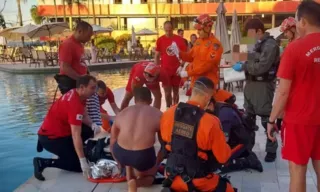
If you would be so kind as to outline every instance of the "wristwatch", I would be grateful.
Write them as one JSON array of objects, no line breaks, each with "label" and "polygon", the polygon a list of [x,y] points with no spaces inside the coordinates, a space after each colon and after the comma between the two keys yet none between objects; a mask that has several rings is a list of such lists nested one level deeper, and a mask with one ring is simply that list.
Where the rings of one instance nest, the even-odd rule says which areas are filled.
[{"label": "wristwatch", "polygon": [[268,124],[275,124],[275,121],[271,122],[272,121],[268,120]]}]

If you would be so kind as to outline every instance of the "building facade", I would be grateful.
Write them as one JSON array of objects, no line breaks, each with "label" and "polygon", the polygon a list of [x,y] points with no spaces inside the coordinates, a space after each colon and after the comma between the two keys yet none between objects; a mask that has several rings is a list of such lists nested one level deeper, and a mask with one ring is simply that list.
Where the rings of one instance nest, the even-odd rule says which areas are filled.
[{"label": "building facade", "polygon": [[[112,35],[118,35],[122,33],[130,33],[132,26],[137,30],[144,28],[148,28],[155,31],[159,30],[160,36],[163,32],[163,23],[167,20],[173,21],[175,29],[181,28],[185,30],[186,39],[192,33],[194,33],[193,26],[193,21],[196,16],[203,13],[216,17],[216,10],[220,0],[95,0],[79,1],[80,3],[67,4],[68,0],[56,0],[56,6],[54,6],[54,0],[38,0],[38,13],[43,16],[52,19],[57,15],[58,21],[63,21],[66,17],[66,21],[70,23],[76,18],[80,18],[92,24],[100,25],[105,27],[112,26],[115,30]],[[301,1],[275,0],[225,0],[227,24],[230,25],[232,21],[232,15],[235,9],[237,12],[238,20],[241,27],[247,17],[258,16],[264,21],[266,28],[271,28],[279,25],[287,16],[294,16],[297,7]]]}]

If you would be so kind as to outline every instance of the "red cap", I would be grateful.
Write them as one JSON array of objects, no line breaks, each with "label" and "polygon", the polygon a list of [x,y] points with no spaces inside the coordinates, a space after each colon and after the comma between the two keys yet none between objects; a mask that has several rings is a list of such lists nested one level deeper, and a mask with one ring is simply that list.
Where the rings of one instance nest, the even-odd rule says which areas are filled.
[{"label": "red cap", "polygon": [[281,32],[286,32],[284,31],[288,30],[293,27],[296,27],[296,22],[295,18],[291,17],[288,17],[290,18],[286,18],[281,24],[280,29]]},{"label": "red cap", "polygon": [[212,27],[213,25],[213,21],[209,15],[207,14],[202,14],[198,16],[194,21],[194,28],[198,30],[200,30],[204,28],[205,27]]},{"label": "red cap", "polygon": [[160,66],[155,64],[152,62],[148,62],[148,63],[144,70],[145,75],[144,75],[147,81],[152,81],[159,75],[160,71]]}]

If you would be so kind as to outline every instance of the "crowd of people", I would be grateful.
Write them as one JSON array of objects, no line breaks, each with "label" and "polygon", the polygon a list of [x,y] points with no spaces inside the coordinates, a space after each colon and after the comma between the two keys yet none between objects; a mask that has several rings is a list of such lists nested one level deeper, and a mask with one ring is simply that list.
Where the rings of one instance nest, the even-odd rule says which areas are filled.
[{"label": "crowd of people", "polygon": [[[223,51],[221,43],[212,33],[213,19],[205,13],[196,18],[194,26],[199,36],[193,35],[190,44],[183,37],[183,30],[179,30],[178,35],[174,34],[172,22],[168,21],[164,23],[165,34],[157,39],[154,62],[146,61],[139,62],[132,67],[125,95],[119,108],[115,102],[114,95],[104,82],[90,75],[86,65],[81,63],[83,48],[82,43],[90,41],[92,34],[92,26],[84,21],[78,24],[72,37],[64,42],[59,49],[60,72],[55,78],[63,95],[52,104],[38,132],[39,137],[37,148],[39,152],[44,149],[58,156],[57,160],[35,157],[33,161],[35,178],[45,180],[42,171],[49,166],[75,172],[82,172],[88,178],[90,170],[83,148],[86,140],[101,132],[110,132],[110,150],[113,157],[120,167],[125,170],[129,191],[134,192],[137,188],[152,185],[160,165],[166,158],[163,187],[176,191],[205,191],[228,192],[238,191],[232,185],[227,177],[223,177],[221,173],[249,169],[263,172],[263,167],[257,156],[252,150],[255,144],[256,116],[260,116],[262,125],[266,132],[266,162],[276,161],[278,144],[275,134],[281,127],[282,157],[289,161],[290,177],[290,192],[299,191],[306,191],[306,173],[308,160],[312,158],[313,165],[318,178],[318,190],[320,190],[320,149],[317,141],[320,125],[320,91],[317,86],[320,81],[320,5],[313,1],[303,1],[298,7],[296,18],[288,18],[281,24],[281,29],[290,42],[282,54],[276,40],[266,32],[262,21],[256,18],[249,19],[245,24],[245,29],[249,37],[256,39],[255,51],[248,54],[245,62],[237,62],[231,67],[236,71],[245,71],[246,77],[244,92],[244,110],[240,110],[235,103],[236,99],[232,93],[219,88],[218,70]],[[179,87],[189,78],[191,82],[188,92],[190,96],[187,102],[181,102],[179,98]],[[101,106],[108,100],[116,116],[111,118]],[[161,92],[160,81],[164,90],[167,111],[161,113]],[[162,147],[158,152],[154,150],[156,135]],[[129,107],[129,102],[133,97],[135,104]],[[279,86],[276,90],[277,76],[279,80]]]}]

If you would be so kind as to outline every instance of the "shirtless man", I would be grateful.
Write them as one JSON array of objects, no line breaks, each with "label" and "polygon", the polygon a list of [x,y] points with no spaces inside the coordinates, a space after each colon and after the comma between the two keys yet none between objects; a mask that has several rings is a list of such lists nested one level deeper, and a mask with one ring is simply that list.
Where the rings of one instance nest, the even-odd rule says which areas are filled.
[{"label": "shirtless man", "polygon": [[135,106],[129,106],[118,114],[111,129],[111,151],[114,157],[121,167],[126,166],[126,170],[129,192],[136,192],[138,187],[144,187],[152,185],[157,169],[157,165],[159,165],[163,159],[160,151],[158,152],[158,156],[156,157],[154,145],[155,143],[155,136],[157,132],[160,137],[160,119],[162,114],[159,109],[149,106],[152,102],[151,91],[146,87],[136,87],[133,92],[135,101]]}]

